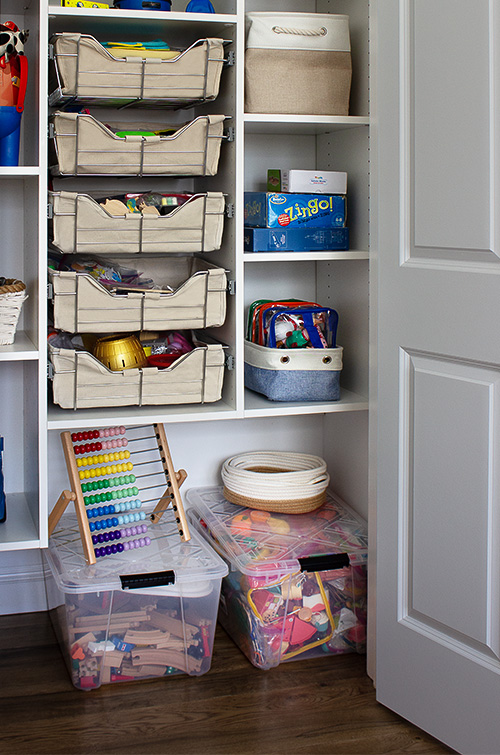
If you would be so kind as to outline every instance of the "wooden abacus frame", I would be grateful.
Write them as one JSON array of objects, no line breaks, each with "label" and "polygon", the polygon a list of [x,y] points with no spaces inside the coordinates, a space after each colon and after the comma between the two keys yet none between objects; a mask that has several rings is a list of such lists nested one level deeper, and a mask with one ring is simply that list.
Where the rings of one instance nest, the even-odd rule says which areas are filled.
[{"label": "wooden abacus frame", "polygon": [[[73,500],[85,559],[88,565],[96,564],[96,559],[81,484],[71,433],[65,430],[61,435],[61,440],[70,483],[71,490],[63,490],[49,516],[48,529],[50,537],[67,507]],[[187,477],[187,472],[183,469],[176,472],[174,468],[163,424],[152,424],[166,482],[166,488],[150,516],[150,521],[154,524],[158,523],[166,509],[171,505],[174,512],[179,534],[182,541],[188,541],[190,537],[189,529],[179,488]]]}]

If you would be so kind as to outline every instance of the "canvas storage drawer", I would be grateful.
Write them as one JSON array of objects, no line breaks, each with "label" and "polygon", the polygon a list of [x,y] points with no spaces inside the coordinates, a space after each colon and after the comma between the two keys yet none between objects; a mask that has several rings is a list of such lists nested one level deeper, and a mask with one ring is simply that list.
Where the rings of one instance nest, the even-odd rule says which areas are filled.
[{"label": "canvas storage drawer", "polygon": [[187,513],[192,529],[197,528],[229,565],[229,574],[222,581],[219,621],[254,666],[267,670],[284,661],[313,657],[365,651],[366,620],[367,533],[366,522],[336,496],[328,491],[326,502],[314,511],[306,514],[282,514],[247,508],[230,503],[224,497],[221,487],[193,488],[186,492]]},{"label": "canvas storage drawer", "polygon": [[215,175],[217,171],[223,134],[225,115],[202,115],[185,124],[145,123],[104,124],[88,113],[69,113],[58,111],[51,116],[49,126],[50,168],[53,175],[131,175],[135,176],[152,175]]},{"label": "canvas storage drawer", "polygon": [[88,352],[49,346],[49,355],[51,363],[53,402],[66,409],[72,409],[140,405],[164,405],[215,402],[221,398],[224,373],[224,350],[222,345],[203,341],[194,337],[195,348],[177,359],[169,368],[161,369],[154,367],[132,368],[114,372]]},{"label": "canvas storage drawer", "polygon": [[76,99],[82,102],[113,106],[130,103],[139,104],[186,106],[217,98],[224,59],[224,40],[216,38],[200,39],[184,50],[106,48],[94,37],[87,34],[64,32],[52,35],[49,48],[52,62],[49,105],[58,106]]},{"label": "canvas storage drawer", "polygon": [[152,215],[138,212],[119,215],[110,214],[98,201],[89,194],[61,191],[49,193],[51,242],[55,248],[64,253],[127,254],[152,253],[156,254],[206,252],[218,250],[221,245],[224,224],[225,198],[222,192],[212,192],[193,194],[188,200],[165,215]]},{"label": "canvas storage drawer", "polygon": [[260,113],[329,115],[348,116],[352,69],[349,24],[349,17],[344,15],[299,13],[279,13],[272,11],[248,13],[246,17],[247,32],[245,62],[245,112]]},{"label": "canvas storage drawer", "polygon": [[45,571],[49,609],[61,650],[74,686],[81,690],[92,690],[104,684],[183,674],[202,675],[210,669],[221,582],[222,577],[227,573],[227,566],[196,532],[191,533],[191,540],[181,543],[175,523],[167,517],[168,511],[160,523],[148,527],[151,542],[147,547],[132,549],[101,559],[91,567],[86,566],[76,517],[70,514],[63,516],[44,553],[48,567]]},{"label": "canvas storage drawer", "polygon": [[150,276],[162,287],[169,287],[174,290],[145,290],[120,291],[119,283],[116,290],[106,288],[89,273],[49,270],[49,279],[52,285],[54,327],[72,333],[118,333],[143,330],[163,330],[219,327],[224,323],[226,312],[227,278],[225,270],[195,257],[178,257],[161,260],[141,257],[141,271]]},{"label": "canvas storage drawer", "polygon": [[322,349],[282,348],[271,348],[246,340],[244,350],[244,381],[247,388],[265,395],[268,399],[276,401],[334,401],[340,399],[340,375],[342,368],[342,358],[343,350],[340,346]]}]

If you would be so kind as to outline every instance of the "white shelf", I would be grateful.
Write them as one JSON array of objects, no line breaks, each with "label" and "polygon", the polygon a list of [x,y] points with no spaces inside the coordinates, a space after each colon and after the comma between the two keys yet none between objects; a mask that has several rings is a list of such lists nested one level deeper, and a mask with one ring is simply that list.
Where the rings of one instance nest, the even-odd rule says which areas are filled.
[{"label": "white shelf", "polygon": [[24,331],[17,331],[15,335],[15,340],[13,344],[7,345],[0,345],[0,361],[12,361],[37,360],[39,355],[38,350],[31,340]]},{"label": "white shelf", "polygon": [[339,401],[331,402],[276,402],[270,401],[260,394],[249,390],[245,390],[245,407],[244,416],[248,418],[255,417],[284,416],[304,414],[320,414],[340,412],[364,411],[368,409],[368,399],[364,397],[341,388],[341,397]]},{"label": "white shelf", "polygon": [[0,525],[0,551],[6,551],[39,548],[40,544],[38,529],[34,522],[30,512],[26,496],[22,493],[15,493],[11,494],[7,494],[7,517],[5,522]]},{"label": "white shelf", "polygon": [[[85,33],[98,35],[102,39],[108,34],[122,28],[134,34],[134,38],[140,38],[141,34],[151,32],[151,28],[165,25],[179,27],[187,27],[201,37],[207,36],[207,27],[210,27],[210,36],[223,36],[223,30],[236,24],[236,15],[228,14],[213,14],[155,11],[137,11],[117,9],[101,9],[62,7],[49,5],[49,17],[53,27],[60,26],[59,21],[64,22],[64,31],[75,31],[85,29]],[[173,37],[169,33],[169,39],[164,40],[169,42]],[[168,29],[162,33],[167,34]]]},{"label": "white shelf", "polygon": [[36,176],[40,175],[40,168],[37,166],[0,166],[0,178],[19,178],[32,176]]},{"label": "white shelf", "polygon": [[249,133],[295,134],[319,134],[348,129],[368,126],[370,121],[368,116],[316,116],[261,114],[244,114],[245,131]]},{"label": "white shelf", "polygon": [[363,251],[349,250],[347,251],[329,251],[295,252],[258,252],[244,253],[243,258],[245,262],[287,262],[310,261],[354,260],[365,260],[369,259],[369,255],[368,251]]},{"label": "white shelf", "polygon": [[113,426],[117,424],[128,426],[150,424],[154,422],[169,423],[233,419],[237,417],[236,411],[223,401],[214,403],[172,406],[159,406],[149,405],[140,407],[136,406],[73,410],[63,409],[53,405],[48,408],[48,430],[66,430]]}]

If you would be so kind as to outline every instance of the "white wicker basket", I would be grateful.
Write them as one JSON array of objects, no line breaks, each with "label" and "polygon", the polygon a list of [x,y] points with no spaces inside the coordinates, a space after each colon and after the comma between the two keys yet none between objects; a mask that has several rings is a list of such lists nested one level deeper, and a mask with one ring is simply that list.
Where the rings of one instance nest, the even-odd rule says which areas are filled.
[{"label": "white wicker basket", "polygon": [[0,286],[0,346],[14,343],[15,332],[23,303],[28,297],[26,293],[26,285],[19,280],[13,279],[6,279],[4,285]]}]

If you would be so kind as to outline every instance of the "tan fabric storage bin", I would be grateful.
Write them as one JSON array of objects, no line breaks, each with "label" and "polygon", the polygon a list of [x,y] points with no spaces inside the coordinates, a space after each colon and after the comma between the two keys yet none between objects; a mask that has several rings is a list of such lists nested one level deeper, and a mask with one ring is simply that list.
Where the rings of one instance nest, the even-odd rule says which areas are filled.
[{"label": "tan fabric storage bin", "polygon": [[179,51],[175,57],[167,59],[155,56],[160,52],[148,50],[139,52],[142,57],[136,57],[138,51],[132,51],[126,58],[104,47],[91,35],[65,32],[53,35],[50,40],[53,53],[53,74],[51,78],[49,104],[55,107],[75,98],[79,101],[114,106],[128,103],[153,105],[158,104],[187,105],[215,99],[219,92],[220,78],[224,62],[224,40],[216,38],[198,40],[184,51]]},{"label": "tan fabric storage bin", "polygon": [[219,327],[224,323],[226,312],[227,278],[224,270],[197,258],[188,257],[159,260],[141,258],[141,272],[164,286],[168,285],[174,291],[158,290],[139,290],[114,294],[88,273],[48,270],[52,288],[54,327],[72,333],[119,333],[142,330],[165,330]]},{"label": "tan fabric storage bin", "polygon": [[91,115],[82,113],[68,113],[57,111],[50,118],[51,153],[50,158],[51,171],[53,175],[132,175],[136,176],[151,175],[215,175],[218,167],[225,115],[211,115],[199,116],[189,123],[173,125],[174,133],[167,136],[154,135],[150,136],[128,135],[123,137],[117,136],[112,129],[142,130],[151,131],[166,130],[168,123],[130,123],[105,125]]},{"label": "tan fabric storage bin", "polygon": [[271,12],[253,12],[247,14],[247,35],[245,59],[245,111],[251,113],[297,114],[348,116],[352,68],[349,28],[349,17],[344,15],[297,13],[279,13]]},{"label": "tan fabric storage bin", "polygon": [[159,370],[155,367],[136,368],[120,371],[111,371],[91,354],[67,349],[55,349],[49,345],[49,354],[53,369],[53,402],[66,409],[71,409],[141,405],[163,405],[214,402],[221,399],[224,370],[224,351],[221,345],[196,341],[196,349],[178,358],[169,368]]},{"label": "tan fabric storage bin", "polygon": [[193,195],[190,199],[164,216],[134,213],[117,216],[111,215],[90,195],[63,191],[49,193],[52,218],[51,228],[53,245],[64,253],[122,254],[153,253],[163,254],[174,253],[208,252],[220,249],[224,224],[225,198],[219,191]]}]

